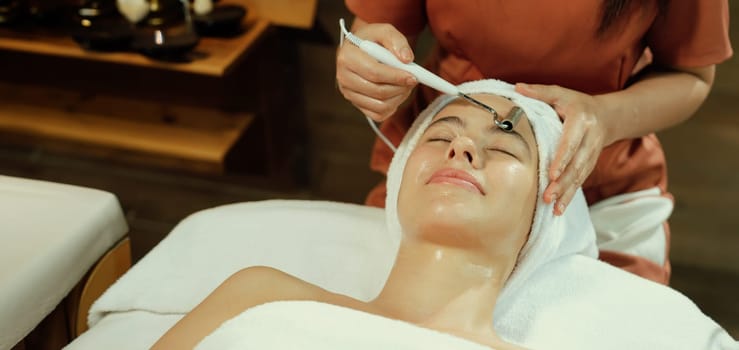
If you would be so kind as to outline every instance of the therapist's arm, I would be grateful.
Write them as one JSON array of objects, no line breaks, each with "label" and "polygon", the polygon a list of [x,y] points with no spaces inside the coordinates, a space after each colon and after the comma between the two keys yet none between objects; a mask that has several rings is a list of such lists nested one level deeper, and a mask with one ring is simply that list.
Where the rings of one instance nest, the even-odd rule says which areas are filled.
[{"label": "therapist's arm", "polygon": [[622,139],[638,137],[663,130],[683,122],[691,117],[705,100],[709,93],[713,84],[715,75],[715,65],[698,68],[667,68],[660,72],[654,72],[646,75],[628,88],[618,92],[596,96],[600,102],[604,125],[607,131],[606,145]]}]

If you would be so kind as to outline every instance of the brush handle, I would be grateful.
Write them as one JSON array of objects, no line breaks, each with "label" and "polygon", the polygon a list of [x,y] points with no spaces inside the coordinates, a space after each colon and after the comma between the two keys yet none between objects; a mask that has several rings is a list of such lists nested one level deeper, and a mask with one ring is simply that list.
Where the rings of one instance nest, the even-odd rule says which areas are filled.
[{"label": "brush handle", "polygon": [[362,50],[379,61],[390,66],[406,71],[414,75],[419,82],[446,94],[453,95],[457,95],[459,91],[457,87],[438,76],[415,63],[403,63],[393,54],[390,51],[378,44],[369,40],[364,40],[357,46]]}]

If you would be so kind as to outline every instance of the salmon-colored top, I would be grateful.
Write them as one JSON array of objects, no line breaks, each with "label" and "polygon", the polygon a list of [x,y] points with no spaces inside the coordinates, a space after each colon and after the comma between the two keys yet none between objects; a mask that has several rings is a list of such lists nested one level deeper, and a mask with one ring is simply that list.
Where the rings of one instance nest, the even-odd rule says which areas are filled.
[{"label": "salmon-colored top", "polygon": [[[454,84],[485,78],[494,78],[506,81],[557,85],[591,94],[598,94],[617,91],[626,86],[646,48],[651,51],[653,61],[666,65],[682,67],[700,67],[719,63],[732,55],[728,34],[728,4],[726,0],[674,0],[668,2],[667,12],[660,13],[656,0],[635,1],[628,15],[621,16],[604,34],[598,35],[603,0],[572,0],[562,1],[540,0],[370,0],[346,0],[347,7],[358,17],[370,23],[391,23],[406,35],[416,36],[428,24],[439,44],[426,66]],[[652,134],[644,137],[616,142],[604,150],[595,169],[583,186],[589,203],[617,194],[657,186],[666,191],[666,172],[664,155],[656,136]],[[439,93],[422,86],[413,103],[402,108],[382,126],[383,132],[397,145],[419,111]],[[386,173],[393,152],[378,141],[373,152],[372,169]]]}]

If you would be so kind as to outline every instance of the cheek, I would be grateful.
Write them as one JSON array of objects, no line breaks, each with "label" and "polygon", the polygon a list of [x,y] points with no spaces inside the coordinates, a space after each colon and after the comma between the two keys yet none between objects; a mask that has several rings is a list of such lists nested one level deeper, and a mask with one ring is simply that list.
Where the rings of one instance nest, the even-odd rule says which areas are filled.
[{"label": "cheek", "polygon": [[491,195],[488,200],[492,201],[491,205],[501,211],[509,213],[505,216],[519,218],[523,221],[532,217],[532,213],[536,202],[538,178],[535,171],[529,167],[516,162],[514,163],[500,164],[488,172],[488,180],[491,185],[492,191]]},{"label": "cheek", "polygon": [[420,186],[424,185],[425,181],[430,177],[431,171],[434,167],[435,163],[434,158],[428,151],[419,150],[411,154],[406,164],[403,175],[401,185],[401,190],[399,197],[405,192],[415,192]]},{"label": "cheek", "polygon": [[488,203],[485,207],[485,219],[480,222],[481,230],[484,226],[497,227],[505,234],[489,234],[486,239],[487,244],[502,254],[508,252],[518,252],[526,242],[530,229],[534,214],[537,196],[538,178],[536,172],[520,163],[510,163],[505,165],[500,164],[488,173],[493,175],[487,178],[493,186],[490,195],[487,199]]},{"label": "cheek", "polygon": [[405,227],[408,222],[415,222],[415,216],[418,215],[417,204],[416,202],[419,195],[419,190],[424,184],[425,175],[431,168],[431,163],[427,157],[423,157],[418,154],[420,152],[414,152],[409,158],[406,164],[401,183],[397,206],[399,219],[402,227]]},{"label": "cheek", "polygon": [[535,179],[535,171],[526,165],[516,162],[511,162],[506,164],[503,164],[492,172],[494,183],[505,183],[506,187],[517,191],[527,189],[529,189],[537,183],[537,179]]},{"label": "cheek", "polygon": [[413,236],[431,227],[456,227],[459,223],[469,220],[469,215],[477,212],[470,209],[478,207],[470,201],[470,196],[461,191],[453,189],[446,189],[442,187],[428,187],[426,183],[437,169],[441,168],[444,161],[439,155],[438,151],[430,147],[417,149],[408,160],[402,180],[401,187],[398,197],[398,217],[404,234]]}]

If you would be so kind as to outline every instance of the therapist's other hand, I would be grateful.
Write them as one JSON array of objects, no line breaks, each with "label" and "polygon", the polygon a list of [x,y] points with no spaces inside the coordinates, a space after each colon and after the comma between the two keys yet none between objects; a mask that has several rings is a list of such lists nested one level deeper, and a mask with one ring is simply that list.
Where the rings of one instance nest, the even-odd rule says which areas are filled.
[{"label": "therapist's other hand", "polygon": [[523,84],[518,83],[515,90],[526,96],[540,100],[549,104],[553,107],[563,121],[563,133],[552,162],[548,171],[550,183],[543,194],[545,203],[556,202],[554,209],[555,215],[561,215],[569,204],[578,187],[582,185],[594,168],[607,140],[607,131],[603,121],[599,119],[597,97],[554,85],[545,85]]},{"label": "therapist's other hand", "polygon": [[[367,54],[351,43],[345,40],[337,51],[336,76],[338,87],[343,96],[364,114],[377,122],[383,121],[393,114],[406,99],[417,84],[415,77],[409,73],[381,63]],[[353,29],[353,33],[360,38],[373,41],[388,49],[405,64],[413,61],[413,53],[406,37],[390,24],[364,24],[360,19],[356,19]]]}]

